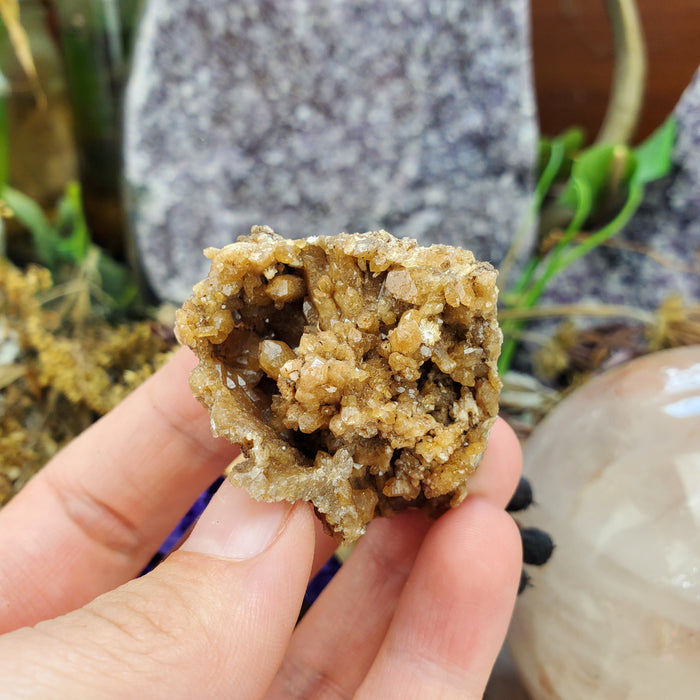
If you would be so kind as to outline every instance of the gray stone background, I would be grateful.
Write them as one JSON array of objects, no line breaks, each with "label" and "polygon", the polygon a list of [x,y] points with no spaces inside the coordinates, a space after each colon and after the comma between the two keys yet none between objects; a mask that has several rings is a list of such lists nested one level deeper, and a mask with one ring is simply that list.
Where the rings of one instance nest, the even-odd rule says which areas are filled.
[{"label": "gray stone background", "polygon": [[526,0],[457,1],[407,0],[379,3],[369,0],[149,0],[141,27],[127,99],[125,165],[130,217],[136,253],[156,294],[180,302],[209,268],[200,251],[208,245],[221,246],[248,232],[252,224],[266,224],[288,237],[386,228],[395,235],[462,245],[498,265],[528,202],[537,140]]},{"label": "gray stone background", "polygon": [[[499,266],[526,211],[531,194],[538,138],[531,67],[528,2],[524,0],[460,1],[438,0],[396,0],[390,4],[365,0],[148,0],[137,43],[126,109],[125,172],[134,253],[157,296],[180,303],[209,269],[202,248],[225,245],[261,222],[290,237],[385,228],[396,235],[463,246]],[[622,247],[601,247],[576,263],[550,285],[542,303],[608,302],[653,309],[673,292],[689,300],[700,298],[700,72],[694,79],[676,109],[679,126],[672,174],[650,185],[643,206],[618,238]],[[534,243],[531,234],[522,251],[526,257]]]}]

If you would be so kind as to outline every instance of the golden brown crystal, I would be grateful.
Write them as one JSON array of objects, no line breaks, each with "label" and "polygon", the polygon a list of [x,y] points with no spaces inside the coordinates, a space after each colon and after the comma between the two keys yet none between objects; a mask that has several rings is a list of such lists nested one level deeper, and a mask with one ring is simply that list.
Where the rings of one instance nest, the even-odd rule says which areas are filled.
[{"label": "golden brown crystal", "polygon": [[502,336],[496,320],[496,270],[464,250],[441,245],[422,248],[410,239],[396,239],[385,231],[285,240],[266,227],[254,227],[250,234],[223,248],[204,251],[212,261],[209,277],[195,286],[192,296],[178,312],[176,332],[181,342],[191,347],[201,361],[190,377],[193,391],[210,412],[213,432],[241,445],[246,458],[229,477],[259,500],[309,500],[338,542],[357,540],[375,515],[387,515],[416,506],[435,516],[464,500],[468,478],[478,464],[497,413],[500,382],[495,368]]}]

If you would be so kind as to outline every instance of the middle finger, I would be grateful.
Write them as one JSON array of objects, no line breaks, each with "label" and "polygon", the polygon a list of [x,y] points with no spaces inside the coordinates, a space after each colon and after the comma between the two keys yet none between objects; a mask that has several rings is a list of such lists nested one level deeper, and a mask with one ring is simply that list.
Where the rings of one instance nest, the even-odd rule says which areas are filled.
[{"label": "middle finger", "polygon": [[[425,535],[431,524],[421,512],[410,511],[391,519],[381,518],[372,522],[365,537],[359,542],[350,558],[306,615],[295,631],[282,666],[268,694],[270,698],[306,698],[330,693],[338,697],[350,697],[362,681],[384,639],[394,614],[395,606],[410,572]],[[499,419],[493,429],[489,447],[469,490],[470,496],[483,496],[500,507],[505,507],[519,479],[521,456],[517,439],[505,422]],[[352,658],[352,664],[342,663],[338,656],[338,649],[343,649],[343,658]]]}]

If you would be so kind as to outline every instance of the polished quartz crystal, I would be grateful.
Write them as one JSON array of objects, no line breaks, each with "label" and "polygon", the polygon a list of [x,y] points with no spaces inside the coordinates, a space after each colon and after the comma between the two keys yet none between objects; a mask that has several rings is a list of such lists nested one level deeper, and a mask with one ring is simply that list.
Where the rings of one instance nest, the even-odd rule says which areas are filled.
[{"label": "polished quartz crystal", "polygon": [[564,698],[568,700],[613,699],[657,700],[661,698],[690,699],[700,698],[700,345],[652,354],[590,381],[557,407],[536,430],[526,447],[525,472],[534,484],[538,506],[524,514],[521,521],[549,530],[557,545],[552,559],[542,569],[530,569],[533,584],[519,600],[509,636],[511,650],[533,700]]},{"label": "polished quartz crystal", "polygon": [[214,433],[240,444],[247,459],[236,466],[229,478],[260,500],[310,500],[329,531],[342,543],[357,539],[374,515],[388,515],[408,507],[419,507],[434,516],[464,500],[469,475],[476,469],[497,413],[500,382],[495,368],[502,336],[496,320],[496,271],[487,263],[477,262],[469,251],[440,245],[425,248],[408,239],[397,239],[384,232],[285,240],[265,227],[254,227],[253,232],[224,248],[205,251],[212,261],[209,277],[197,285],[177,316],[176,333],[181,341],[192,348],[201,361],[190,377],[193,391],[209,410]]}]

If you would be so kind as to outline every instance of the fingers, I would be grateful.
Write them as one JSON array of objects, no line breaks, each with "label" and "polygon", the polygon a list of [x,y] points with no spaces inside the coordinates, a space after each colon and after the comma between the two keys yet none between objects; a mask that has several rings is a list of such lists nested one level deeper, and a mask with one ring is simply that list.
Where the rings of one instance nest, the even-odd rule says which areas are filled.
[{"label": "fingers", "polygon": [[212,439],[207,412],[192,396],[186,379],[195,359],[189,351],[179,351],[171,361],[104,418],[65,448],[0,513],[0,550],[3,554],[0,576],[0,632],[70,611],[137,574],[198,495],[219,475],[237,452],[228,442]]},{"label": "fingers", "polygon": [[[504,507],[510,500],[517,487],[522,469],[522,454],[518,438],[508,424],[503,419],[498,418],[491,432],[488,446],[481,463],[475,474],[469,480],[469,495],[487,498],[497,505]],[[315,574],[337,547],[333,539],[324,533],[320,521],[317,525],[316,552],[313,570]]]},{"label": "fingers", "polygon": [[[338,547],[338,545],[334,538],[325,532],[324,527],[320,520],[317,517],[314,521],[315,525],[316,539],[314,558],[312,568],[312,578],[321,569]],[[230,466],[232,467],[245,459],[244,454],[239,454]]]},{"label": "fingers", "polygon": [[520,574],[521,552],[517,527],[506,513],[487,500],[474,497],[442,517],[428,533],[401,596],[390,627],[374,662],[356,697],[361,698],[481,698],[491,670],[504,639],[515,599]]},{"label": "fingers", "polygon": [[[337,697],[352,697],[370,667],[392,622],[396,606],[426,533],[431,525],[421,512],[409,512],[391,519],[379,519],[373,522],[347,562],[311,608],[295,631],[288,653],[269,693],[269,698],[298,698],[321,697],[331,694]],[[519,443],[506,423],[500,420],[493,429],[488,450],[479,468],[479,482],[470,489],[470,495],[458,511],[462,510],[477,497],[487,499],[500,509],[504,506],[518,482],[521,460]],[[443,576],[441,570],[436,569],[431,575]]]},{"label": "fingers", "polygon": [[305,616],[295,631],[283,663],[266,697],[279,699],[325,697],[351,697],[370,667],[386,633],[398,599],[424,536],[431,524],[421,512],[411,511],[390,519],[379,519],[371,523],[365,536],[361,539],[350,557]]},{"label": "fingers", "polygon": [[44,688],[57,697],[101,697],[110,686],[121,697],[152,697],[155,691],[159,697],[259,697],[269,684],[279,664],[297,619],[313,556],[314,533],[313,514],[307,505],[255,503],[244,493],[225,482],[181,549],[152,572],[100,597],[82,609],[30,629],[22,629],[0,638],[0,674],[5,692],[14,696],[29,688],[35,694]]},{"label": "fingers", "polygon": [[469,495],[487,498],[497,505],[505,507],[516,489],[522,469],[522,454],[517,436],[504,420],[499,417],[493,427],[489,438],[488,447],[477,470],[470,479],[468,485]]},{"label": "fingers", "polygon": [[334,538],[326,533],[321,522],[318,518],[314,518],[314,522],[316,534],[315,545],[315,550],[311,576],[315,576],[321,568],[328,560],[337,549],[338,545]]},{"label": "fingers", "polygon": [[[0,515],[0,548],[9,553],[0,582],[6,628],[10,629],[72,609],[137,572],[190,503],[234,455],[231,447],[210,441],[207,415],[192,398],[184,380],[190,360],[183,352],[151,381],[54,460]],[[227,507],[208,511],[185,546],[148,577],[134,581],[77,612],[39,626],[37,633],[26,630],[4,637],[0,645],[19,645],[20,655],[0,653],[0,658],[29,659],[23,668],[33,680],[39,667],[50,685],[66,678],[59,666],[68,654],[85,669],[74,690],[124,672],[120,659],[137,668],[133,692],[142,680],[162,682],[162,667],[173,668],[174,690],[198,693],[190,677],[193,666],[202,671],[197,680],[215,696],[247,689],[257,693],[272,679],[296,619],[313,555],[314,525],[307,507],[261,504],[257,507],[287,512],[282,532],[266,552],[253,557],[249,535],[231,538],[228,533],[249,532],[230,525],[227,513],[248,512],[250,506],[233,507],[228,483],[216,501]],[[479,494],[499,505],[507,503],[519,475],[519,450],[506,424],[497,423],[468,501],[436,523],[418,557],[415,571],[408,576],[428,526],[420,514],[410,513],[392,521],[376,522],[324,599],[335,612],[324,618],[320,612],[305,620],[285,668],[308,669],[312,639],[326,640],[325,652],[335,646],[326,641],[344,626],[327,624],[338,613],[350,627],[339,643],[355,645],[357,662],[338,682],[354,688],[369,668],[368,689],[375,683],[382,697],[382,668],[397,665],[393,642],[412,602],[431,577],[415,573],[445,564],[448,535],[436,536],[460,513],[472,510]],[[431,658],[429,619],[417,621],[427,630],[411,653]],[[445,581],[453,581],[457,569],[482,554],[465,549]],[[494,575],[489,581],[491,598],[507,589],[507,576]],[[235,650],[235,673],[230,672],[231,658],[211,657],[212,647]],[[333,546],[326,537],[316,549],[316,559],[323,562]],[[321,653],[327,679],[338,656]],[[428,588],[428,609],[445,600]],[[497,539],[484,535],[486,563]],[[493,642],[484,646],[486,657],[501,644]],[[290,539],[274,558],[270,554],[286,537]],[[476,637],[486,629],[475,614]],[[371,662],[377,649],[383,664]],[[495,624],[495,639],[506,628]],[[84,646],[92,634],[98,645]],[[222,673],[210,674],[212,662]],[[157,406],[171,407],[161,414]],[[195,661],[184,664],[185,654]],[[286,680],[300,679],[294,672]],[[481,658],[481,668],[491,665]]]}]

